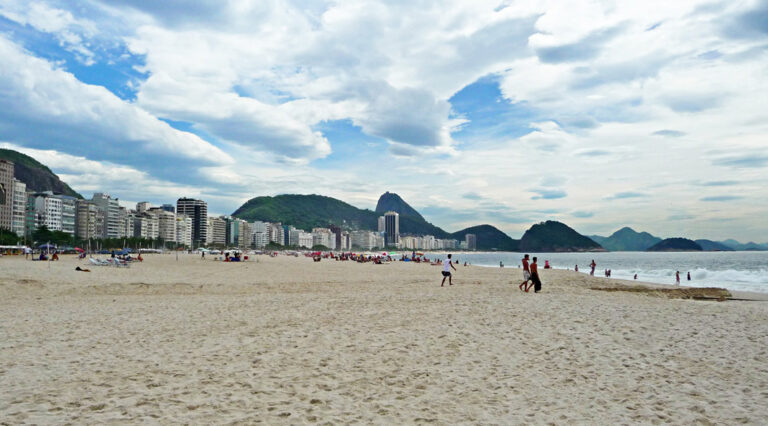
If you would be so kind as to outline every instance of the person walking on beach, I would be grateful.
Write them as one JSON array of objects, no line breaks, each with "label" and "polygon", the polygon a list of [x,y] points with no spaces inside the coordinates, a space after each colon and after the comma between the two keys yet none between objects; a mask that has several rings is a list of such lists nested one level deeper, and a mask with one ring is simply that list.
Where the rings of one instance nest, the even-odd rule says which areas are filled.
[{"label": "person walking on beach", "polygon": [[589,265],[591,268],[590,276],[594,276],[595,268],[596,268],[596,264],[594,260],[594,258],[591,262],[591,264]]},{"label": "person walking on beach", "polygon": [[679,285],[680,285],[680,274],[678,270],[676,273],[676,284]]},{"label": "person walking on beach", "polygon": [[542,284],[539,277],[538,272],[537,261],[537,257],[533,257],[533,261],[530,267],[530,276],[531,284],[525,288],[525,292],[529,292],[531,285],[534,289],[534,292],[537,293],[541,291]]},{"label": "person walking on beach", "polygon": [[447,258],[443,263],[443,269],[442,273],[443,277],[441,284],[441,287],[445,286],[444,285],[445,280],[447,277],[449,281],[449,285],[452,285],[452,275],[450,270],[452,267],[455,272],[456,270],[451,261],[451,254],[448,254]]},{"label": "person walking on beach", "polygon": [[525,286],[526,288],[530,279],[529,256],[528,254],[525,254],[523,259],[522,260],[523,272],[523,276],[524,280],[519,286],[520,290],[523,291]]}]

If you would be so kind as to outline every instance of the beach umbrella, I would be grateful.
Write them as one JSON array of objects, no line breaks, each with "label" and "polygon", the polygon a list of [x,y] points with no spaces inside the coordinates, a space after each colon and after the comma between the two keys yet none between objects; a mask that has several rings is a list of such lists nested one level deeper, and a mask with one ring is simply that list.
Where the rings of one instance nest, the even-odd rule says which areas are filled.
[{"label": "beach umbrella", "polygon": [[55,249],[56,247],[55,245],[48,243],[47,243],[39,246],[38,248],[45,250]]},{"label": "beach umbrella", "polygon": [[80,253],[86,252],[85,251],[85,250],[81,248],[77,247],[74,247],[74,250]]}]

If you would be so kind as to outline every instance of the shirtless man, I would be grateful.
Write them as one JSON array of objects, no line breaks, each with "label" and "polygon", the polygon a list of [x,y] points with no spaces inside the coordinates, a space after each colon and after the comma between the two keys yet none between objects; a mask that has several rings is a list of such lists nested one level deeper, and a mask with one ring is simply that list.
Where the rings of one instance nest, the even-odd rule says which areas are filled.
[{"label": "shirtless man", "polygon": [[531,284],[525,288],[525,292],[529,292],[530,288],[534,286],[534,292],[537,293],[541,290],[542,283],[541,282],[538,274],[537,261],[537,257],[533,257],[533,261],[530,266],[530,276]]},{"label": "shirtless man", "polygon": [[523,260],[522,258],[523,272],[523,276],[524,280],[519,286],[519,287],[522,292],[527,285],[531,275],[530,276],[529,259],[529,255],[525,254]]}]

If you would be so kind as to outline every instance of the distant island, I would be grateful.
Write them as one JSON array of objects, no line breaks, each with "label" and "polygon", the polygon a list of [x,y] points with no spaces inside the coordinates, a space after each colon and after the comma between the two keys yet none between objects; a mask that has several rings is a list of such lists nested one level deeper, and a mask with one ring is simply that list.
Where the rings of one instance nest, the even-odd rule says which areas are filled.
[{"label": "distant island", "polygon": [[663,240],[647,249],[646,251],[656,252],[685,251],[703,251],[702,247],[694,241],[684,238],[669,238]]}]

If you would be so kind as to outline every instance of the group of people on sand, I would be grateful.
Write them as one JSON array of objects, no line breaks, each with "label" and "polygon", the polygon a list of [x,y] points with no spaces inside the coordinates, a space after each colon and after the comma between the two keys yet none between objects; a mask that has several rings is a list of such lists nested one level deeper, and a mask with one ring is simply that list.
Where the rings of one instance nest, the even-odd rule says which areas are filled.
[{"label": "group of people on sand", "polygon": [[542,284],[538,272],[537,256],[532,258],[532,263],[529,263],[529,254],[525,254],[522,260],[523,274],[524,281],[519,286],[521,291],[529,292],[532,287],[535,293],[541,292]]}]

